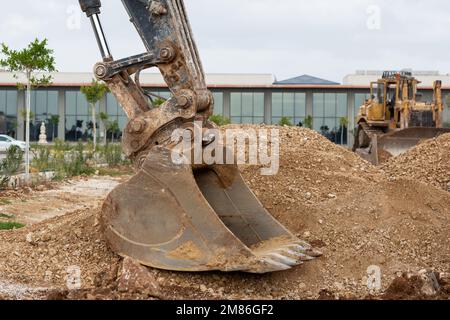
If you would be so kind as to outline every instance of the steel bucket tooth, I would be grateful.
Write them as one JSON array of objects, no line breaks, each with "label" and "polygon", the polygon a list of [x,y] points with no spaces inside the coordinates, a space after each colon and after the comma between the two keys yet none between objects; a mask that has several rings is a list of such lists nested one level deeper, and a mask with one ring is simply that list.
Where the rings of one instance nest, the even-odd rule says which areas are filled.
[{"label": "steel bucket tooth", "polygon": [[123,256],[129,256],[147,266],[174,271],[242,271],[254,273],[262,273],[285,270],[309,260],[321,254],[293,235],[267,212],[245,183],[236,166],[203,166],[196,168],[190,165],[172,163],[171,150],[161,147],[155,147],[148,156],[141,170],[127,182],[119,186],[111,192],[104,204],[101,217],[101,223],[107,240],[113,250]]}]

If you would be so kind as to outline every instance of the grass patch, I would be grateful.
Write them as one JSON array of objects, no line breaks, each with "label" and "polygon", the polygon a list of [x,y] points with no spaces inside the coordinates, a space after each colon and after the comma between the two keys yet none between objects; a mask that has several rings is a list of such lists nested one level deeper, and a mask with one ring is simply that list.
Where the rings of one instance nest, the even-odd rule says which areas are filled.
[{"label": "grass patch", "polygon": [[0,204],[4,205],[8,205],[12,204],[12,201],[11,201],[7,199],[0,199]]},{"label": "grass patch", "polygon": [[8,230],[19,229],[25,227],[25,225],[20,223],[14,222],[0,222],[0,230]]},{"label": "grass patch", "polygon": [[99,168],[98,171],[98,175],[101,176],[107,176],[116,177],[124,175],[132,175],[135,173],[132,167],[130,166],[120,166],[122,167],[108,168]]},{"label": "grass patch", "polygon": [[[131,163],[125,158],[120,144],[108,144],[104,146],[99,145],[97,151],[94,151],[92,143],[83,144],[81,142],[75,145],[62,142],[58,140],[54,145],[48,146],[33,146],[32,150],[34,157],[32,163],[32,168],[37,172],[46,172],[51,171],[55,172],[55,176],[54,180],[59,181],[76,176],[89,176],[95,174],[97,164],[106,164],[111,168],[129,165]],[[120,175],[114,172],[108,172],[107,175]]]},{"label": "grass patch", "polygon": [[12,215],[0,213],[0,218],[6,219],[10,219],[15,217]]}]

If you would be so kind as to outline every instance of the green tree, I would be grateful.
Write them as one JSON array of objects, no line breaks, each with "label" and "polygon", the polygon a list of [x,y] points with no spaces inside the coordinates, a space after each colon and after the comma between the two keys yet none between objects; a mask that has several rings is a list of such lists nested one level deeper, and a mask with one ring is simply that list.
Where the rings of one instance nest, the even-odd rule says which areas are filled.
[{"label": "green tree", "polygon": [[116,120],[108,123],[108,131],[112,132],[111,133],[111,143],[114,143],[114,136],[118,131],[119,133],[120,129],[119,124],[117,120]]},{"label": "green tree", "polygon": [[291,118],[287,117],[282,117],[278,124],[281,126],[292,126],[292,122]]},{"label": "green tree", "polygon": [[57,128],[59,124],[60,120],[60,116],[58,115],[52,115],[50,119],[50,124],[52,124],[52,142],[54,142],[55,138],[55,128]]},{"label": "green tree", "polygon": [[101,121],[103,125],[103,129],[104,133],[103,132],[104,141],[104,145],[108,144],[107,143],[107,132],[108,128],[109,118],[108,114],[105,112],[100,112],[99,116],[100,120]]},{"label": "green tree", "polygon": [[[14,73],[15,78],[19,81],[18,86],[20,90],[26,87],[27,92],[26,107],[26,139],[25,166],[26,178],[29,182],[30,164],[30,130],[31,96],[31,91],[33,87],[44,86],[49,85],[52,81],[52,76],[38,73],[43,72],[52,72],[56,71],[55,64],[55,59],[53,55],[53,50],[47,47],[47,39],[41,40],[36,39],[25,48],[21,50],[14,50],[9,48],[6,44],[2,43],[1,48],[1,53],[3,57],[0,61],[0,66],[4,67],[9,71]],[[19,75],[25,76],[26,84],[20,82]]]},{"label": "green tree", "polygon": [[[20,116],[24,119],[26,119],[27,115],[27,110],[25,109],[20,109],[19,112]],[[30,119],[34,118],[35,115],[34,114],[32,111],[29,111],[29,115]]]},{"label": "green tree", "polygon": [[313,117],[310,115],[306,117],[304,121],[304,125],[305,127],[311,129],[312,131],[313,127]]},{"label": "green tree", "polygon": [[341,129],[341,144],[344,144],[344,132],[347,127],[348,127],[349,123],[349,121],[347,117],[341,117],[339,121]]},{"label": "green tree", "polygon": [[93,136],[94,152],[96,151],[97,143],[97,132],[96,109],[96,105],[104,96],[108,91],[108,87],[103,82],[99,82],[93,79],[90,86],[85,86],[81,87],[81,91],[90,105],[92,118],[93,128]]},{"label": "green tree", "polygon": [[12,146],[6,150],[6,154],[4,159],[0,161],[0,191],[4,188],[9,181],[11,176],[17,173],[21,167],[23,163],[23,152],[16,146]]},{"label": "green tree", "polygon": [[219,126],[223,126],[228,125],[232,122],[229,119],[221,115],[213,115],[211,116],[210,116],[209,120]]},{"label": "green tree", "polygon": [[166,102],[165,101],[165,100],[161,98],[157,98],[155,99],[154,99],[152,103],[154,107],[159,107]]}]

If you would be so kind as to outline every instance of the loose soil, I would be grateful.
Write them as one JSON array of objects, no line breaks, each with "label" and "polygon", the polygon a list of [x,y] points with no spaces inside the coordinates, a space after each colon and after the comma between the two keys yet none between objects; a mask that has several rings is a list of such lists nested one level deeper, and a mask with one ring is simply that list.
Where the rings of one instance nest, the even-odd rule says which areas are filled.
[{"label": "loose soil", "polygon": [[450,191],[450,134],[446,134],[434,139],[425,141],[415,148],[406,153],[387,162],[382,168],[391,178],[407,178],[422,182],[442,189],[445,191]]},{"label": "loose soil", "polygon": [[65,214],[72,211],[86,209],[99,206],[109,191],[120,183],[124,179],[119,177],[114,178],[110,177],[109,178],[97,177],[93,179],[84,177],[71,180],[66,182],[56,183],[38,186],[37,189],[25,188],[9,191],[0,191],[0,214],[4,217],[10,217],[27,225]]},{"label": "loose soil", "polygon": [[[158,270],[150,270],[160,289],[157,298],[172,299],[344,299],[391,298],[389,288],[406,272],[413,273],[428,268],[439,274],[449,272],[450,254],[450,193],[444,190],[442,184],[403,175],[395,175],[386,168],[395,161],[399,161],[408,155],[393,159],[384,168],[376,168],[348,150],[335,145],[311,130],[300,128],[264,127],[280,129],[281,144],[280,171],[276,176],[261,176],[258,166],[244,166],[240,168],[246,181],[267,209],[283,224],[302,239],[307,241],[324,253],[323,257],[287,271],[264,275],[254,275],[239,273],[181,273]],[[55,202],[37,201],[33,207],[40,219],[26,213],[23,219],[30,225],[24,229],[0,232],[0,297],[7,298],[39,297],[60,299],[83,298],[90,299],[125,298],[142,299],[155,298],[155,294],[139,290],[132,293],[118,291],[116,279],[123,261],[108,249],[95,222],[104,195],[116,184],[106,185],[95,196],[90,187],[101,186],[93,180],[86,181],[85,188],[72,193],[62,185],[47,191],[34,191],[12,204],[0,205],[3,210],[17,208],[15,214],[19,217],[22,204],[25,209],[31,199],[51,199]],[[375,292],[368,290],[368,267],[379,266],[382,274],[382,289]],[[81,268],[81,290],[67,290],[68,270],[74,266]],[[443,136],[427,148],[448,148]],[[420,168],[433,166],[433,162],[417,164]],[[422,144],[408,153],[415,153],[427,144]],[[72,207],[61,204],[73,200]],[[54,214],[55,207],[64,209]],[[53,211],[51,220],[45,215]],[[448,298],[444,290],[440,298]],[[409,289],[408,285],[396,287]],[[443,182],[445,178],[434,178]]]}]

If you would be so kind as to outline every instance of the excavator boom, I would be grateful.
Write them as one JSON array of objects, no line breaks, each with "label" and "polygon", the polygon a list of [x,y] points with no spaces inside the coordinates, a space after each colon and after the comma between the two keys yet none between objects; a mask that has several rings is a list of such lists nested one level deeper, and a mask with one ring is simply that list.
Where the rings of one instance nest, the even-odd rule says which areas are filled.
[{"label": "excavator boom", "polygon": [[[91,20],[103,60],[94,67],[95,76],[106,83],[130,119],[123,133],[123,151],[132,161],[136,170],[136,175],[112,191],[104,203],[100,220],[102,229],[111,248],[120,255],[131,257],[145,265],[162,269],[181,271],[239,271],[262,273],[285,270],[321,255],[309,245],[296,237],[270,215],[245,183],[236,165],[206,164],[194,164],[184,161],[174,161],[174,153],[177,159],[184,159],[182,154],[178,154],[171,137],[173,132],[180,129],[190,132],[197,132],[200,123],[203,149],[218,138],[206,134],[205,130],[217,128],[208,119],[213,109],[213,98],[206,85],[205,78],[198,52],[182,0],[121,0],[148,51],[122,60],[114,60],[100,22],[100,0],[79,0],[82,9]],[[141,71],[153,67],[159,69],[173,96],[159,107],[152,106],[150,98],[140,85],[139,76]]]}]

